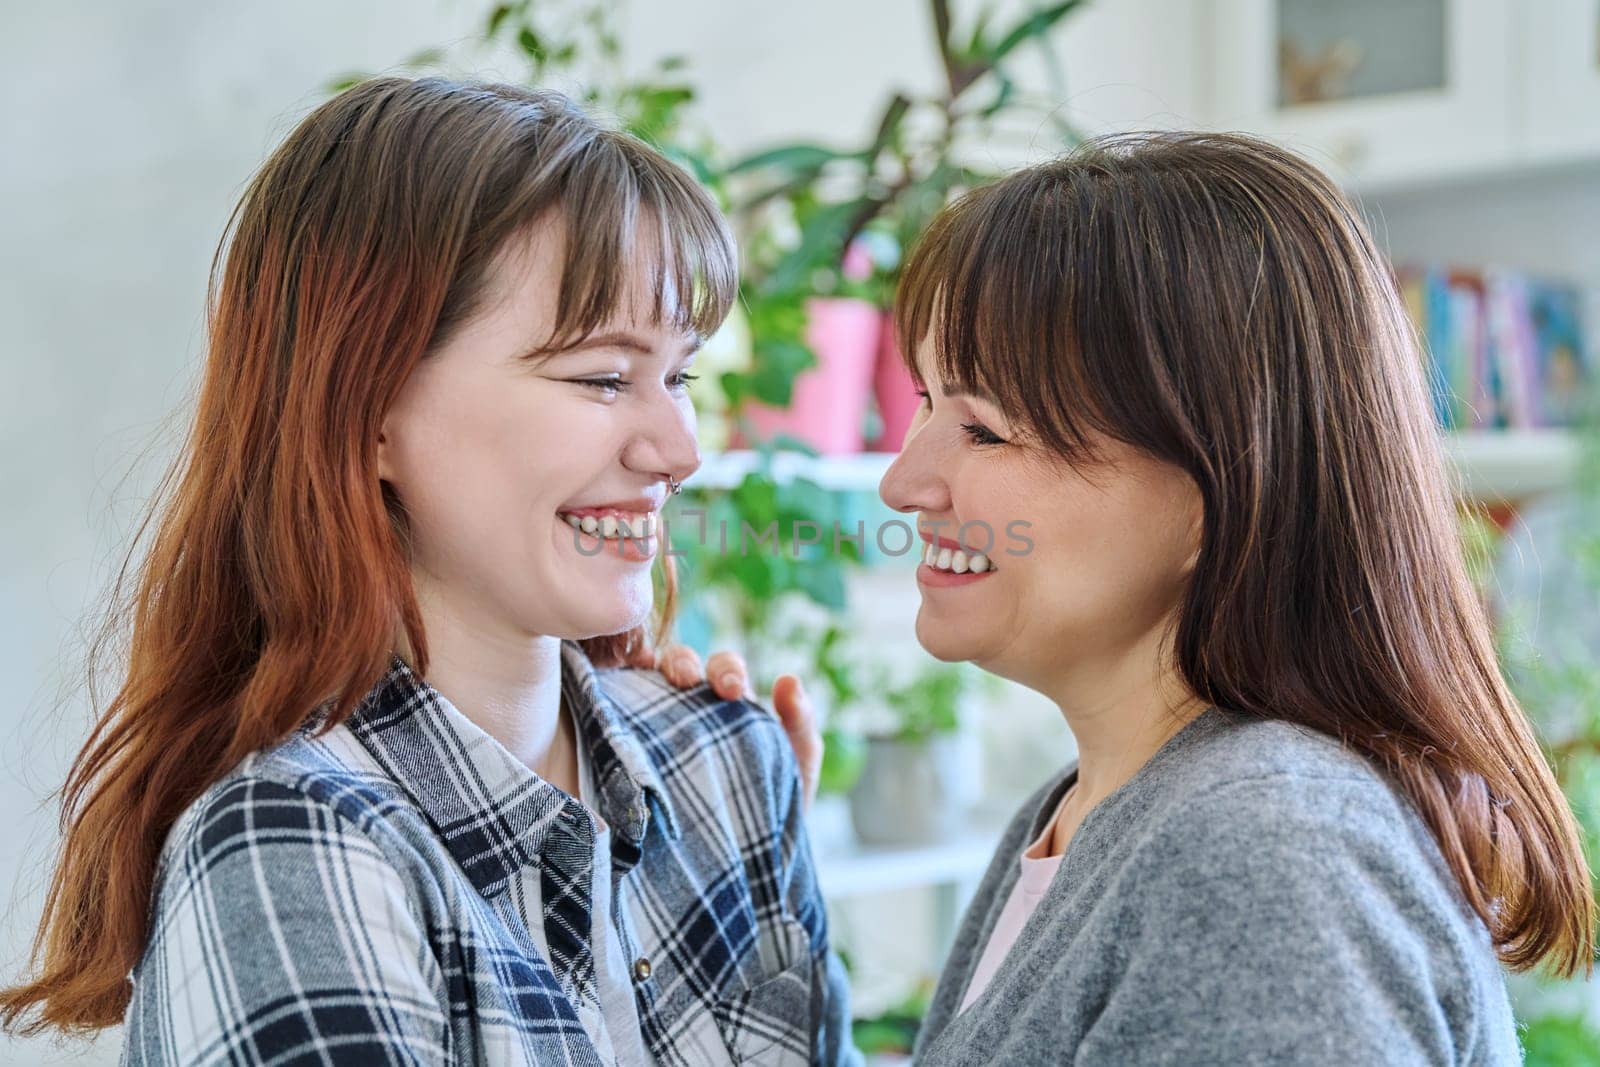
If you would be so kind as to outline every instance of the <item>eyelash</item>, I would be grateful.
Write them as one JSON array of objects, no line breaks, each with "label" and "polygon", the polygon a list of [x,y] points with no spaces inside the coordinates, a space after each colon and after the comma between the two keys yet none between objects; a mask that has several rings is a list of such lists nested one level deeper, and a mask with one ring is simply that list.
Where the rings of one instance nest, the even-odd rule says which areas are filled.
[{"label": "eyelash", "polygon": [[[620,392],[634,384],[617,376],[607,378],[596,378],[574,379],[572,381],[601,391],[613,393]],[[686,388],[689,383],[698,380],[699,376],[686,372],[681,372],[669,378],[669,388],[680,390]]]},{"label": "eyelash", "polygon": [[[961,428],[976,445],[998,445],[1009,443],[980,423],[974,422],[962,423]],[[931,403],[930,393],[926,390],[919,387],[913,390],[925,404]]]},{"label": "eyelash", "polygon": [[1006,441],[981,424],[974,422],[963,423],[961,428],[965,431],[975,444],[984,445],[996,445],[1008,443]]}]

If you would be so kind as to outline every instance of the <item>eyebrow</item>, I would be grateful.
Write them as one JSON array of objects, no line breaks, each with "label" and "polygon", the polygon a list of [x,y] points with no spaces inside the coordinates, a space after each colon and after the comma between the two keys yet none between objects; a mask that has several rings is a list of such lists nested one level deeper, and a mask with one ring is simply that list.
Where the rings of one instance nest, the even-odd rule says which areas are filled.
[{"label": "eyebrow", "polygon": [[[650,356],[655,354],[655,349],[638,335],[623,331],[613,331],[605,333],[592,335],[570,346],[548,351],[550,357],[579,353],[595,349],[617,348],[639,355]],[[695,353],[705,344],[705,339],[694,333],[681,354],[687,356]]]},{"label": "eyebrow", "polygon": [[[976,399],[992,404],[998,407],[999,403],[994,397],[984,392],[965,389],[958,386],[954,388],[945,388],[950,384],[941,379],[939,383],[944,396],[953,398]],[[908,368],[908,372],[915,386],[921,390],[928,390],[928,380],[921,374],[917,368]]]},{"label": "eyebrow", "polygon": [[[940,386],[943,393],[947,398],[977,400],[991,405],[997,408],[1003,408],[999,400],[992,395],[981,390],[967,389],[954,384],[941,381]],[[919,383],[922,388],[926,389],[926,383]]]}]

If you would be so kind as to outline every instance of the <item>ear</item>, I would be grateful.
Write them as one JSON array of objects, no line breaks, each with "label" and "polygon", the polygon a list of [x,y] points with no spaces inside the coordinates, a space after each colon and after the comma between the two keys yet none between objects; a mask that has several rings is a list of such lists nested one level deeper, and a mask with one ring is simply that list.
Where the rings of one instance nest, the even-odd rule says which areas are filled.
[{"label": "ear", "polygon": [[393,433],[387,416],[380,429],[377,447],[377,467],[380,481],[390,482],[394,481],[394,447],[391,442],[393,438]]},{"label": "ear", "polygon": [[1189,515],[1187,531],[1187,544],[1189,551],[1182,568],[1182,572],[1185,577],[1192,575],[1197,567],[1199,557],[1203,543],[1205,522],[1204,501],[1198,487],[1189,481],[1187,510]]}]

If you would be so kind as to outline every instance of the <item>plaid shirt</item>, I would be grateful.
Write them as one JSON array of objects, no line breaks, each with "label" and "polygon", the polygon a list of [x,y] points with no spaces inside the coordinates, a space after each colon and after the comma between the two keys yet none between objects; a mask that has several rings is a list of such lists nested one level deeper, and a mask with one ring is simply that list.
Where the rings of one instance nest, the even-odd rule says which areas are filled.
[{"label": "plaid shirt", "polygon": [[[125,1020],[124,1064],[604,1064],[582,1020],[598,1009],[589,909],[595,824],[582,804],[535,775],[396,658],[389,672],[346,722],[317,737],[315,717],[279,747],[251,756],[189,807],[170,832],[158,870],[151,928]],[[562,689],[593,767],[600,814],[611,827],[615,926],[630,960],[643,1040],[661,1065],[859,1063],[850,1041],[845,975],[828,946],[826,919],[804,830],[793,755],[775,718],[756,705],[673,688],[654,672],[594,669],[575,643],[562,643]],[[541,954],[528,931],[542,923],[548,952]]]}]

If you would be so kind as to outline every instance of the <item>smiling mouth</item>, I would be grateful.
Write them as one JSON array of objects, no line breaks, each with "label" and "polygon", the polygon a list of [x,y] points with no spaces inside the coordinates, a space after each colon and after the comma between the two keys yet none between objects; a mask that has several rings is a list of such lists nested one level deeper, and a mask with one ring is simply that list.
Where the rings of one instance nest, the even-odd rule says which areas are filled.
[{"label": "smiling mouth", "polygon": [[943,544],[928,542],[925,547],[921,562],[936,572],[959,575],[993,573],[998,570],[988,556],[979,552],[969,552]]},{"label": "smiling mouth", "polygon": [[635,513],[625,512],[589,513],[559,512],[558,516],[574,529],[605,540],[641,540],[654,537],[657,533],[660,523],[659,515],[654,512]]}]

